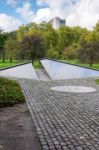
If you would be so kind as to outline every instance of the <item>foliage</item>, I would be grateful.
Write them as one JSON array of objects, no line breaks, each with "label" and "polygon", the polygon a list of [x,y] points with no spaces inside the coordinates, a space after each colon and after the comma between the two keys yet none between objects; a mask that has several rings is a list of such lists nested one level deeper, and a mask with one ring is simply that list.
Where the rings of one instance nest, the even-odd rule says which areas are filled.
[{"label": "foliage", "polygon": [[51,58],[55,58],[58,59],[59,58],[59,54],[57,50],[54,48],[52,47],[54,46],[50,46],[50,47],[47,53],[47,57]]},{"label": "foliage", "polygon": [[0,31],[0,57],[2,57],[2,60],[4,63],[5,59],[5,49],[4,48],[5,42],[7,38],[7,34],[5,33],[1,30]]},{"label": "foliage", "polygon": [[85,62],[83,61],[90,63],[90,67],[91,67],[93,63],[97,60],[98,60],[99,56],[99,43],[98,42],[94,42],[94,43],[82,45],[84,46],[82,48],[78,50],[78,57],[80,58],[81,62]]},{"label": "foliage", "polygon": [[76,57],[75,48],[71,47],[67,47],[69,48],[65,48],[63,52],[63,57],[61,58],[66,59],[75,59]]},{"label": "foliage", "polygon": [[16,58],[18,46],[16,45],[18,45],[17,41],[11,38],[8,38],[5,42],[5,46],[6,58],[9,58],[11,63],[13,60],[13,58]]},{"label": "foliage", "polygon": [[21,25],[17,31],[17,39],[20,41],[25,37],[29,30],[28,26],[22,25],[22,27]]},{"label": "foliage", "polygon": [[93,32],[91,31],[89,32],[88,33],[83,35],[80,41],[80,45],[81,45],[80,49],[78,51],[78,58],[82,61],[80,62],[85,62],[83,61],[88,62],[90,63],[90,68],[94,62],[95,63],[98,59],[99,62],[99,33],[94,31]]},{"label": "foliage", "polygon": [[99,32],[99,20],[96,24],[95,28],[94,26],[94,31],[97,32]]},{"label": "foliage", "polygon": [[26,54],[27,54],[27,52],[32,61],[36,59],[44,56],[46,51],[45,41],[44,37],[37,33],[36,35],[36,33],[30,36],[25,36],[24,38],[20,43],[20,52],[24,52],[23,55],[24,53],[24,58]]},{"label": "foliage", "polygon": [[24,101],[25,99],[22,92],[19,84],[15,81],[7,80],[9,79],[0,78],[0,107],[10,106],[14,106],[13,105]]},{"label": "foliage", "polygon": [[82,62],[90,63],[90,67],[93,63],[98,62],[99,62],[98,48],[99,38],[99,23],[98,21],[96,25],[92,31],[87,30],[86,28],[82,28],[78,26],[77,27],[61,26],[59,29],[55,30],[50,23],[43,22],[39,24],[33,23],[28,23],[30,24],[20,26],[18,30],[13,32],[5,33],[0,29],[0,56],[4,62],[5,58],[5,57],[11,61],[14,59],[32,60],[37,59],[41,57],[48,56],[46,57],[61,59],[78,59]]}]

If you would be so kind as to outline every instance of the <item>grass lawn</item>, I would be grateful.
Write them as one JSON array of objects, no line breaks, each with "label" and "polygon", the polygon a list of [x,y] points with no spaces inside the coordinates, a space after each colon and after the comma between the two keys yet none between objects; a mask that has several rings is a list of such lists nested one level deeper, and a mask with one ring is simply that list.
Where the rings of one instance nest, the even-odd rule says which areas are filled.
[{"label": "grass lawn", "polygon": [[1,59],[0,61],[0,68],[4,68],[16,65],[20,63],[22,63],[22,61],[17,60],[13,60],[13,62],[12,63],[8,61],[10,60],[7,60],[4,62],[3,63]]},{"label": "grass lawn", "polygon": [[41,64],[40,64],[39,60],[34,60],[33,65],[35,69],[40,69],[41,68]]},{"label": "grass lawn", "polygon": [[92,65],[94,66],[90,67],[90,64],[84,64],[80,63],[76,60],[61,60],[59,61],[66,62],[72,64],[78,65],[82,66],[87,67],[94,69],[98,69],[99,71],[99,64],[94,64]]},{"label": "grass lawn", "polygon": [[96,82],[96,84],[99,84],[99,79],[97,79]]},{"label": "grass lawn", "polygon": [[10,106],[14,106],[12,105],[25,101],[25,99],[21,90],[21,88],[19,84],[15,81],[9,80],[10,79],[0,78],[0,107]]}]

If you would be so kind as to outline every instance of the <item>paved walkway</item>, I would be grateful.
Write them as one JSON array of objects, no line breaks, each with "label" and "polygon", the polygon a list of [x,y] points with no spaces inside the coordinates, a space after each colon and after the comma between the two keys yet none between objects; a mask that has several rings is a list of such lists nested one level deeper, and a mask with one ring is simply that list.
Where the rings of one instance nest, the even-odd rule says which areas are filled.
[{"label": "paved walkway", "polygon": [[[99,86],[95,84],[94,80],[90,79],[77,79],[75,80],[71,79],[73,80],[53,81],[41,81],[25,80],[21,80],[19,81],[21,85],[27,101],[32,117],[40,139],[43,150],[99,150]],[[59,86],[62,85],[80,85],[89,86],[93,87],[97,89],[97,91],[93,93],[86,93],[82,94],[72,93],[63,93],[52,91],[50,88],[54,86]]]},{"label": "paved walkway", "polygon": [[28,63],[28,64],[21,65],[19,66],[4,70],[0,71],[0,76],[5,77],[11,77],[18,78],[33,79],[38,79],[38,78],[32,65],[32,63]]},{"label": "paved walkway", "polygon": [[[35,71],[36,70],[33,70],[32,64],[28,64],[26,65],[25,65],[9,69],[2,71],[0,71],[0,76],[8,77],[12,78],[13,77],[17,79],[20,83],[27,101],[28,106],[29,108],[39,137],[43,150],[99,150],[99,86],[94,83],[96,82],[92,79],[73,79],[69,80],[53,81],[42,81],[32,80],[37,78]],[[92,93],[81,93],[83,94],[75,93],[63,93],[54,91],[50,89],[51,87],[56,86],[68,86],[66,85],[71,85],[88,86],[96,88],[96,92]]]}]

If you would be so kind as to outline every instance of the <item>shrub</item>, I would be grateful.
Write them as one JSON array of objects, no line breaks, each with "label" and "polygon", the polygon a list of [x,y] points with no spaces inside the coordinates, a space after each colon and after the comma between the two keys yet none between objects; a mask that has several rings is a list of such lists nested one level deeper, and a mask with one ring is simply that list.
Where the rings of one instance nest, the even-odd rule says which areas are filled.
[{"label": "shrub", "polygon": [[0,107],[11,106],[13,106],[15,104],[20,103],[24,101],[25,101],[25,99],[21,90],[21,88],[19,84],[15,81],[10,80],[8,79],[0,78]]}]

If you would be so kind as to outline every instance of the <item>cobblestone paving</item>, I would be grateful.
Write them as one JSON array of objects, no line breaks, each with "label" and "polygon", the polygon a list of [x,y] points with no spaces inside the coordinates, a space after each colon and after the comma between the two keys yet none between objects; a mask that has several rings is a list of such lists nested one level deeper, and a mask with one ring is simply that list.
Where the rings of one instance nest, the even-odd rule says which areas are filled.
[{"label": "cobblestone paving", "polygon": [[[75,80],[71,79],[73,80],[51,81],[43,81],[23,80],[19,80],[20,83],[26,98],[30,111],[39,137],[43,150],[99,150],[99,86],[95,84],[94,80],[90,79],[77,79]],[[61,85],[78,85],[89,86],[93,87],[97,89],[97,91],[93,93],[85,93],[81,94],[77,93],[62,93],[54,91],[53,92],[50,88],[54,86],[59,86]]]}]

